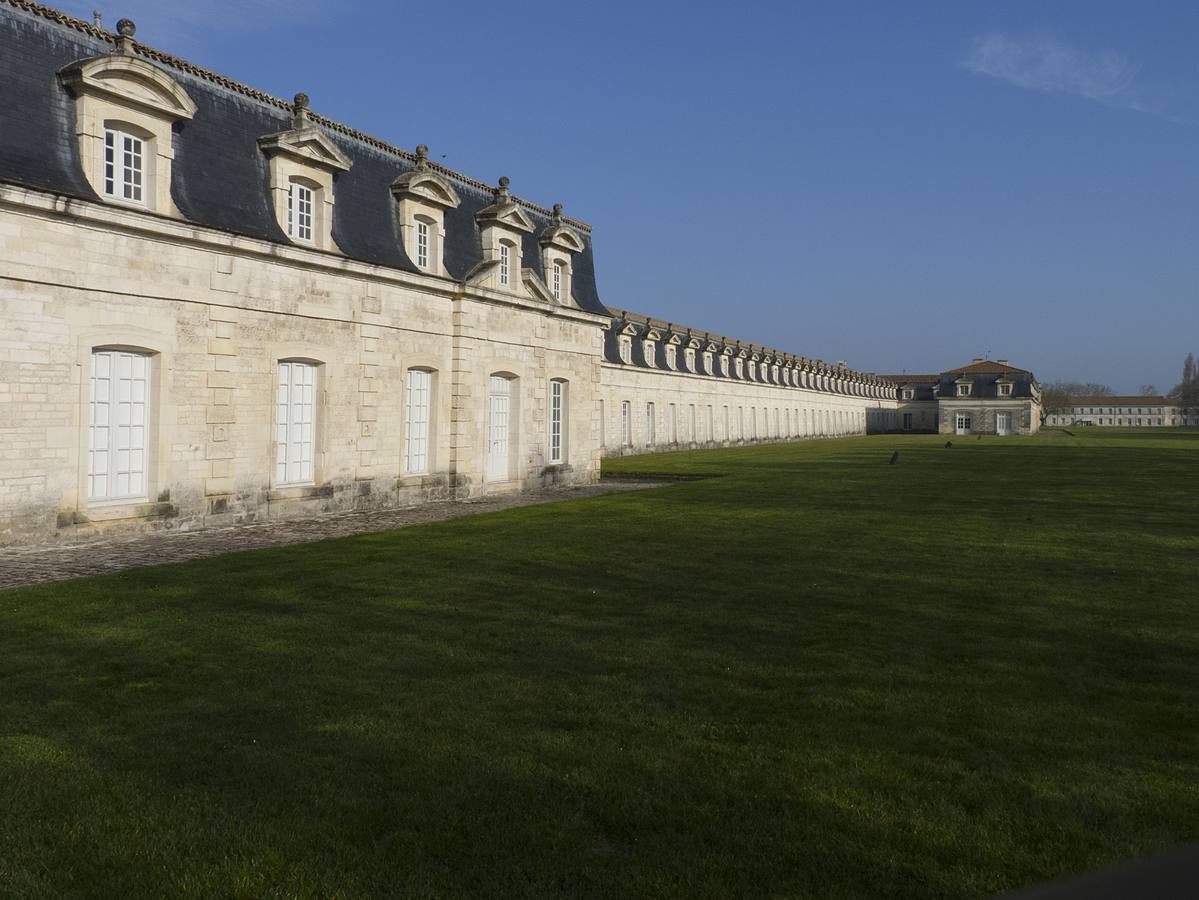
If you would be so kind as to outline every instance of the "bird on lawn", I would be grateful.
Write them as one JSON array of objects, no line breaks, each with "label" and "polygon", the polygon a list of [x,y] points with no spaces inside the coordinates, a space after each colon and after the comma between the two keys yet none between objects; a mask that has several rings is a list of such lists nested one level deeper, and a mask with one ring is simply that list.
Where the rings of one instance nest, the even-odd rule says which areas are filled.
[{"label": "bird on lawn", "polygon": [[890,459],[889,464],[892,465],[896,464],[899,458],[899,451],[894,451]]},{"label": "bird on lawn", "polygon": [[951,441],[947,441],[944,446],[946,450],[947,449],[952,448],[952,445],[953,446]]}]

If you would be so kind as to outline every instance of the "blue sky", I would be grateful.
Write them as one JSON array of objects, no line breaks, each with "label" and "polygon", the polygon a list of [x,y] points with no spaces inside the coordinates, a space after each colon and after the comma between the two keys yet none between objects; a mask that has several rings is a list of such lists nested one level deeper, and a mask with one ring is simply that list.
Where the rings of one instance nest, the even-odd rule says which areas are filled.
[{"label": "blue sky", "polygon": [[316,110],[401,146],[428,143],[433,157],[486,182],[508,174],[516,193],[547,205],[556,201],[593,226],[600,291],[605,302],[701,328],[879,372],[934,372],[985,354],[1033,369],[1040,379],[1098,380],[1129,392],[1145,382],[1166,390],[1178,380],[1184,355],[1199,348],[1199,6],[1192,2],[826,2],[516,3],[271,0],[99,0],[60,5],[85,18],[98,7],[110,29],[122,15],[136,19],[139,39],[286,98],[305,90]]}]

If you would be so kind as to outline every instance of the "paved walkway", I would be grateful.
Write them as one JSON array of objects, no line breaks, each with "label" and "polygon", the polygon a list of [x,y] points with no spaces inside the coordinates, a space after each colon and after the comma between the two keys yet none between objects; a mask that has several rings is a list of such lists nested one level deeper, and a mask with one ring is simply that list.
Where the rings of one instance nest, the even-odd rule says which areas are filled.
[{"label": "paved walkway", "polygon": [[399,528],[487,512],[659,486],[651,482],[607,481],[587,486],[550,489],[460,501],[442,501],[394,510],[343,513],[314,518],[275,521],[188,531],[171,531],[43,546],[0,549],[0,589],[104,573],[126,569],[209,557],[240,550],[274,547]]}]

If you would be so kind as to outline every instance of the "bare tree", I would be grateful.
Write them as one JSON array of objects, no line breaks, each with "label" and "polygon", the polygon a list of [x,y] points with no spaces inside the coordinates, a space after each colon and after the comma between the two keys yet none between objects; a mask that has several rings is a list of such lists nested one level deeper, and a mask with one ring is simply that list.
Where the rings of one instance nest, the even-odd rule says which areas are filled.
[{"label": "bare tree", "polygon": [[1159,393],[1158,388],[1152,384],[1142,384],[1139,388],[1139,394],[1142,396],[1157,396]]}]

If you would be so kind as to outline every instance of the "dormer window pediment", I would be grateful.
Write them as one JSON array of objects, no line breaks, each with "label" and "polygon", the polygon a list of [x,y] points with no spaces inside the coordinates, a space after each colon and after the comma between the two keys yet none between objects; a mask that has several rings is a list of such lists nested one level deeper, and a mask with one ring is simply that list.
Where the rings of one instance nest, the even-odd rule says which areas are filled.
[{"label": "dormer window pediment", "polygon": [[117,53],[72,63],[59,72],[62,85],[76,97],[91,95],[100,97],[175,121],[193,118],[198,108],[183,88],[166,72],[138,57]]},{"label": "dormer window pediment", "polygon": [[476,218],[482,228],[498,226],[525,233],[533,233],[535,226],[527,213],[511,198],[508,186],[511,180],[504,176],[499,179],[499,187],[496,193],[496,202],[478,212]]},{"label": "dormer window pediment", "polygon": [[287,154],[297,162],[336,172],[349,170],[352,164],[351,160],[316,126],[308,124],[301,127],[274,133],[259,138],[258,143],[261,149],[268,154],[278,153]]}]

